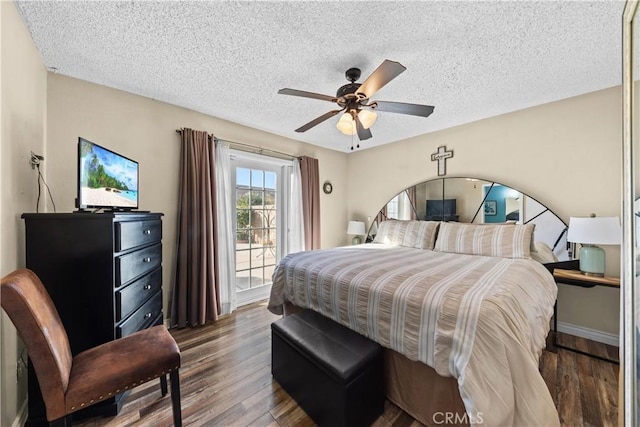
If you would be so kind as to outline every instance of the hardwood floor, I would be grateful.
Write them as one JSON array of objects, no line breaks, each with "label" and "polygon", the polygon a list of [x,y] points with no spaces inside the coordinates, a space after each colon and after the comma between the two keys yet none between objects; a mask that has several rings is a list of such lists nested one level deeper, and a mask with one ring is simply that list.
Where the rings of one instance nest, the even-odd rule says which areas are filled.
[{"label": "hardwood floor", "polygon": [[[266,303],[256,303],[245,307],[211,325],[194,329],[172,330],[182,352],[182,367],[180,371],[183,422],[184,426],[312,426],[313,422],[279,386],[270,375],[270,323],[279,317],[266,311]],[[618,365],[585,356],[562,349],[553,349],[542,354],[540,369],[558,409],[563,426],[616,426],[617,422]],[[172,426],[170,395],[161,398],[159,382],[153,381],[133,389],[118,416],[77,421],[74,425],[84,427],[121,426]],[[387,400],[384,413],[373,426],[379,427],[418,426],[422,425]],[[563,334],[561,343],[604,356],[617,358],[617,348]]]},{"label": "hardwood floor", "polygon": [[[550,390],[560,416],[561,424],[565,426],[618,426],[618,380],[619,366],[615,364],[562,349],[558,347],[557,352],[549,351],[544,351],[540,363],[542,375]],[[618,360],[618,348],[587,340],[583,338],[560,334],[559,343],[577,349],[611,359]]]}]

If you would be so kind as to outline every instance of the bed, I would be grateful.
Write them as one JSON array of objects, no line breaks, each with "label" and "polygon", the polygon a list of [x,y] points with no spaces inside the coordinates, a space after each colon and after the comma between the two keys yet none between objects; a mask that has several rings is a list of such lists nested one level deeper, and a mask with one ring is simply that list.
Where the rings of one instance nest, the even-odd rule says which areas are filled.
[{"label": "bed", "polygon": [[544,347],[557,290],[552,277],[544,266],[531,258],[533,225],[482,225],[420,221],[386,221],[381,224],[374,243],[290,254],[281,260],[275,269],[268,309],[279,315],[296,308],[310,308],[379,343],[388,350],[385,356],[386,393],[388,398],[426,425],[479,424],[486,426],[559,426],[558,415],[546,385],[538,370],[539,357]]}]

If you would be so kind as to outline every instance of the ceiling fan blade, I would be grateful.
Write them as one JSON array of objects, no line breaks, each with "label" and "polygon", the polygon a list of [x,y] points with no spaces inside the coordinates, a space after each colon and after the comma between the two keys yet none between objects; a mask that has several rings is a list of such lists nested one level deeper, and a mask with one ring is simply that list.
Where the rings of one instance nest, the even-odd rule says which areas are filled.
[{"label": "ceiling fan blade", "polygon": [[285,88],[278,91],[278,94],[283,94],[287,95],[303,97],[308,98],[323,100],[331,102],[336,102],[338,98],[330,96],[316,93],[304,91],[287,88]]},{"label": "ceiling fan blade", "polygon": [[374,101],[367,105],[377,111],[381,111],[425,117],[431,115],[434,110],[433,106],[397,102],[383,101]]},{"label": "ceiling fan blade", "polygon": [[385,60],[362,84],[356,92],[367,99],[371,97],[376,92],[400,74],[406,70],[406,67],[395,61]]},{"label": "ceiling fan blade", "polygon": [[356,128],[359,140],[365,140],[371,138],[372,136],[370,129],[365,129],[362,124],[360,120],[358,115],[355,115]]},{"label": "ceiling fan blade", "polygon": [[304,132],[310,129],[332,117],[344,110],[343,108],[339,110],[333,110],[326,113],[320,116],[295,130],[295,132]]}]

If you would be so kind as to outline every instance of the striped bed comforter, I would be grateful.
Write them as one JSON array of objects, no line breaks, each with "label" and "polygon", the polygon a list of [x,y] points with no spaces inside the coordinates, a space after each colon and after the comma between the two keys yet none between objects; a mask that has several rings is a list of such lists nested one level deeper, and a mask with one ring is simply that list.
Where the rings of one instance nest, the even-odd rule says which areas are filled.
[{"label": "striped bed comforter", "polygon": [[287,301],[299,307],[312,309],[411,359],[423,362],[444,376],[451,376],[457,379],[461,396],[470,419],[482,419],[485,426],[559,426],[558,416],[549,392],[538,370],[538,359],[544,347],[557,290],[553,278],[539,262],[525,259],[511,259],[447,253],[398,246],[394,247],[378,244],[361,245],[295,253],[287,256],[276,266],[268,309],[276,314],[282,314],[282,305]]}]

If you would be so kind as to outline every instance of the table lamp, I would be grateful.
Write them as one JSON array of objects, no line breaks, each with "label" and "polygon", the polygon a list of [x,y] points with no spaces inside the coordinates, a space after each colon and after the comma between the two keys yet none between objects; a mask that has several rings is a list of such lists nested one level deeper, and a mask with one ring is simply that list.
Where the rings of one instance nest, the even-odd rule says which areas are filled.
[{"label": "table lamp", "polygon": [[595,217],[594,215],[590,217],[570,217],[569,229],[567,237],[567,241],[581,244],[579,259],[580,271],[585,275],[601,277],[604,276],[605,268],[605,255],[604,250],[596,245],[613,245],[621,243],[621,229],[618,217]]},{"label": "table lamp", "polygon": [[355,235],[352,239],[352,244],[355,245],[362,243],[361,236],[365,234],[365,226],[364,222],[360,221],[349,221],[347,233],[349,235]]}]

